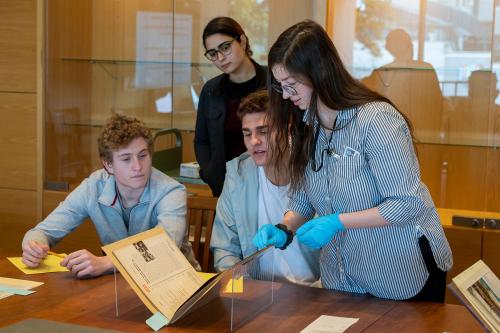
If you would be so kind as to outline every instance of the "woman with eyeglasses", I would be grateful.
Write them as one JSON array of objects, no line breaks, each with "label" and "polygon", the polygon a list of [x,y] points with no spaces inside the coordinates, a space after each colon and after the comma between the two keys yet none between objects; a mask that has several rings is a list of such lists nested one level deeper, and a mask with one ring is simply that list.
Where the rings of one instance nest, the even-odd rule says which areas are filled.
[{"label": "woman with eyeglasses", "polygon": [[227,17],[218,17],[211,20],[203,30],[203,44],[206,51],[205,56],[223,73],[207,82],[201,92],[198,106],[194,145],[196,157],[200,167],[200,176],[210,187],[214,196],[219,196],[222,190],[225,176],[225,163],[246,151],[241,130],[241,121],[236,114],[241,98],[266,86],[267,69],[259,65],[251,58],[252,52],[248,38],[242,28],[234,19]]},{"label": "woman with eyeglasses", "polygon": [[272,157],[278,160],[288,158],[291,175],[291,200],[283,222],[290,230],[285,231],[269,225],[260,228],[253,241],[260,248],[270,245],[281,247],[295,235],[299,241],[313,248],[321,248],[320,265],[322,285],[327,288],[359,293],[368,293],[378,297],[398,300],[407,299],[444,302],[446,272],[452,267],[452,255],[429,191],[422,182],[409,123],[388,99],[368,89],[349,74],[325,30],[315,22],[303,21],[289,28],[281,34],[270,50],[268,60],[270,71],[270,130],[280,134],[275,145],[278,150]]}]

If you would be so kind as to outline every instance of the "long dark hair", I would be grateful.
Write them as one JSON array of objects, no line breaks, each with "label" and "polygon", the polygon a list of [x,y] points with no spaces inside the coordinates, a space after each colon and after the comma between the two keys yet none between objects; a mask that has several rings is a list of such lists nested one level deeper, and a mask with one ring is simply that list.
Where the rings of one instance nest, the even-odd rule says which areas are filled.
[{"label": "long dark hair", "polygon": [[313,145],[314,132],[312,126],[302,122],[302,111],[293,105],[291,101],[282,99],[282,95],[272,89],[273,78],[271,70],[277,65],[281,65],[289,73],[307,81],[312,86],[313,90],[309,107],[308,124],[314,124],[318,116],[318,99],[329,108],[340,111],[360,106],[369,102],[378,101],[384,101],[394,106],[388,99],[377,93],[370,90],[351,76],[343,64],[333,43],[324,29],[314,21],[305,20],[290,27],[281,34],[271,48],[268,57],[268,65],[270,69],[268,76],[268,87],[270,98],[270,106],[269,121],[270,131],[277,133],[277,146],[272,156],[273,161],[288,158],[291,180],[291,190],[296,191],[301,187],[303,179]]},{"label": "long dark hair", "polygon": [[246,47],[245,51],[248,56],[251,57],[253,53],[251,49],[250,44],[248,37],[238,22],[233,19],[229,17],[215,17],[207,23],[203,31],[202,39],[204,48],[206,49],[205,41],[208,36],[219,33],[220,34],[226,35],[236,39],[241,44],[241,35],[244,35],[246,39]]}]

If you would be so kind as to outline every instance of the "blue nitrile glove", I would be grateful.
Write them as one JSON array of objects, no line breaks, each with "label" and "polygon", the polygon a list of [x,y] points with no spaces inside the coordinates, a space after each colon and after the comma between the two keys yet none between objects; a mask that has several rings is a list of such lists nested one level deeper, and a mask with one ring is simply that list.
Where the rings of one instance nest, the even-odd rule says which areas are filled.
[{"label": "blue nitrile glove", "polygon": [[297,229],[296,234],[299,241],[312,248],[319,249],[326,245],[334,236],[338,232],[346,230],[344,226],[339,219],[339,213],[334,213],[336,214],[327,215],[315,218],[307,222]]},{"label": "blue nitrile glove", "polygon": [[259,229],[254,237],[252,241],[253,243],[259,250],[268,246],[273,245],[278,248],[283,247],[287,239],[286,233],[278,228],[271,224],[266,224],[259,228]]}]

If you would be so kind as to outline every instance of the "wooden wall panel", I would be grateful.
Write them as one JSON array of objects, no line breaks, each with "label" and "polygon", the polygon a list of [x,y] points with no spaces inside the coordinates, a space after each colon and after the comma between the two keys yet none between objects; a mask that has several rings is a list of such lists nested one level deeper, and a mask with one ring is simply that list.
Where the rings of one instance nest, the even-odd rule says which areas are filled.
[{"label": "wooden wall panel", "polygon": [[11,253],[21,253],[21,242],[25,232],[31,228],[37,223],[36,216],[36,191],[29,191],[10,189],[4,189],[0,188],[0,224],[2,232],[0,232],[0,246],[2,250]]},{"label": "wooden wall panel", "polygon": [[192,162],[196,161],[196,159],[194,149],[194,131],[182,131],[183,149],[183,159],[182,157],[183,162]]},{"label": "wooden wall panel", "polygon": [[496,148],[488,148],[486,171],[487,178],[486,185],[486,211],[500,212],[500,149]]},{"label": "wooden wall panel", "polygon": [[431,68],[424,68],[428,66],[425,62],[414,66],[425,67],[418,70],[414,69],[388,68],[378,69],[373,71],[370,76],[363,78],[362,82],[371,89],[389,98],[398,108],[401,112],[407,116],[413,127],[413,134],[419,140],[425,142],[435,142],[439,140],[442,133],[442,97],[438,79],[435,71]]},{"label": "wooden wall panel", "polygon": [[443,207],[444,201],[445,198],[441,198],[442,188],[446,185],[442,183],[442,176],[444,169],[443,170],[442,151],[441,146],[435,145],[417,144],[416,146],[417,156],[419,161],[421,174],[421,179],[428,188],[435,204],[438,207]]},{"label": "wooden wall panel", "polygon": [[90,116],[90,98],[92,66],[90,62],[82,59],[89,59],[91,55],[91,42],[92,38],[91,21],[91,12],[92,2],[87,0],[52,0],[47,2],[47,41],[45,45],[47,57],[46,75],[44,123],[45,135],[45,171],[44,180],[54,182],[63,182],[76,183],[89,173],[90,167],[87,162],[86,154],[90,145],[88,139],[88,129],[74,125],[84,123]]},{"label": "wooden wall panel", "polygon": [[500,230],[484,229],[483,234],[482,260],[488,265],[497,276],[500,276]]},{"label": "wooden wall panel", "polygon": [[430,192],[437,207],[445,208],[500,212],[500,153],[497,148],[487,147],[449,145],[417,144],[417,148],[423,182],[429,187]]},{"label": "wooden wall panel", "polygon": [[11,91],[36,92],[36,0],[18,0],[14,1],[0,0],[0,79],[0,91]]},{"label": "wooden wall panel", "polygon": [[[136,14],[138,11],[161,12],[173,12],[172,1],[152,0],[93,0],[93,14],[94,22],[93,26],[94,30],[93,51],[94,58],[103,59],[134,60],[136,49]],[[104,35],[101,31],[108,31]]]},{"label": "wooden wall panel", "polygon": [[36,94],[6,93],[0,93],[0,113],[2,117],[0,124],[0,154],[2,157],[0,160],[0,187],[5,188],[10,188],[36,190],[36,160],[37,156],[36,145]]},{"label": "wooden wall panel", "polygon": [[446,183],[446,199],[444,205],[447,208],[454,208],[474,210],[486,210],[486,182],[487,148],[479,147],[443,146],[444,154],[444,160],[448,162],[447,178]]}]

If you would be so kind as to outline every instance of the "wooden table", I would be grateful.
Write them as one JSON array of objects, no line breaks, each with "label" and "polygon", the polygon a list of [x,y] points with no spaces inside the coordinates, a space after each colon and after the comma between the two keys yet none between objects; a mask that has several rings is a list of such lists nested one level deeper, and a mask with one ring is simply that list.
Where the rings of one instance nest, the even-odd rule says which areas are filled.
[{"label": "wooden table", "polygon": [[[304,287],[288,284],[278,284],[275,292],[274,303],[238,329],[238,332],[298,332],[322,314],[338,316],[359,318],[358,322],[349,328],[349,332],[482,332],[481,327],[463,306],[446,304],[400,302],[378,299],[373,297]],[[39,281],[46,283],[36,288],[36,293],[28,296],[11,296],[0,301],[0,326],[4,326],[29,318],[45,319],[68,323],[128,332],[153,332],[144,322],[151,314],[119,274],[116,279],[119,316],[116,316],[115,295],[115,277],[110,275],[88,280],[76,280],[68,273],[55,273],[32,275],[24,275],[5,259],[0,259],[0,276]],[[228,331],[230,318],[229,314],[230,298],[224,297],[217,299],[181,320],[173,326],[163,328],[160,332],[217,332]]]}]

